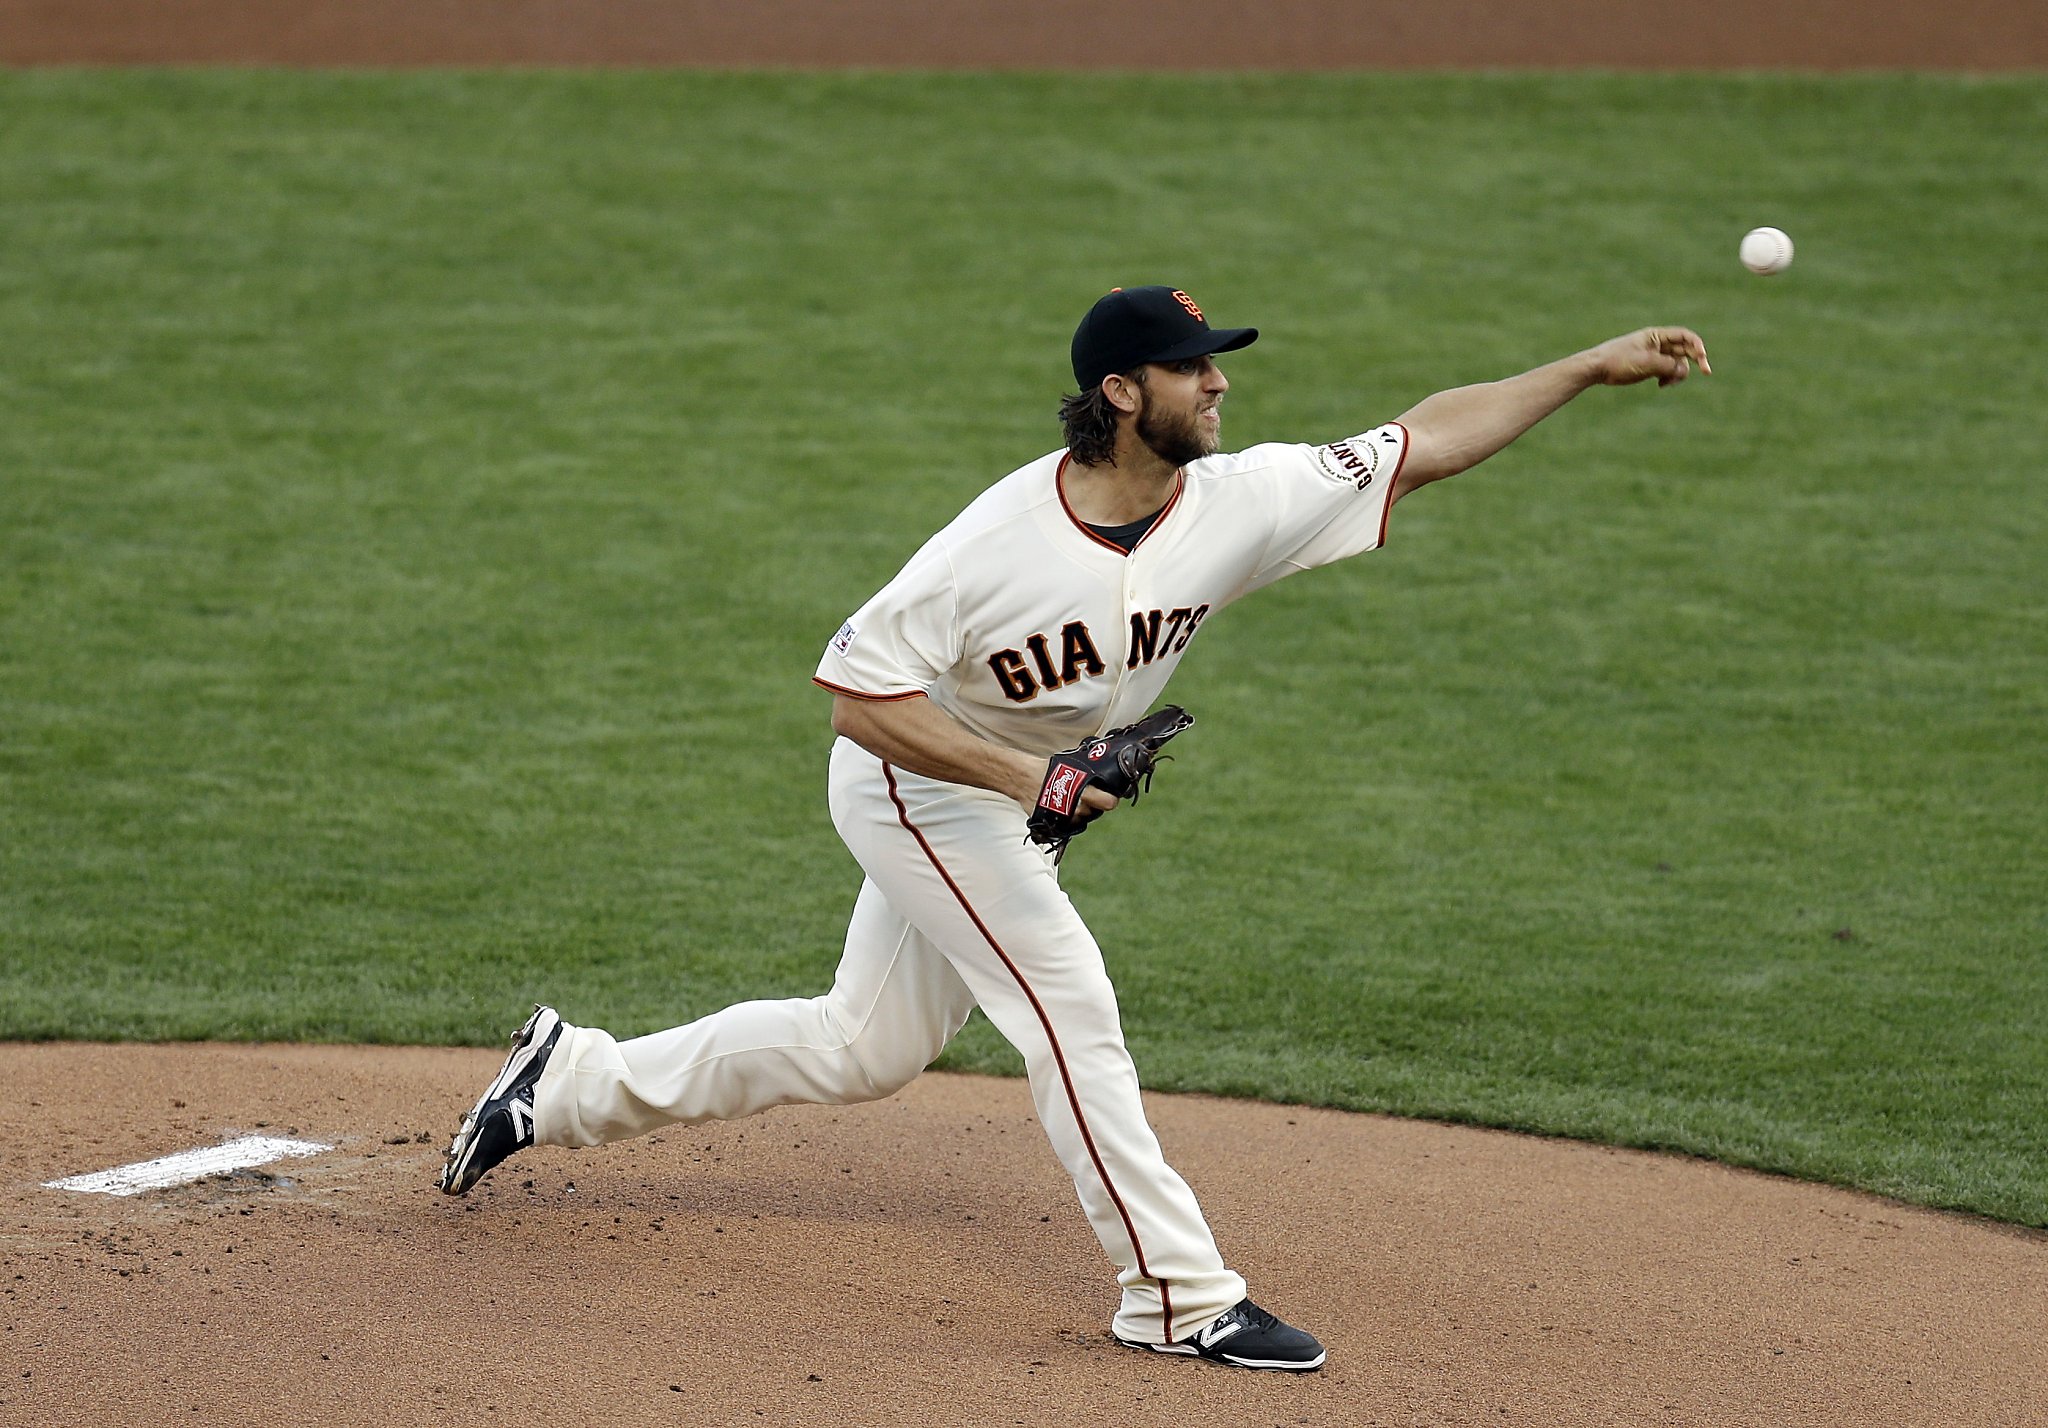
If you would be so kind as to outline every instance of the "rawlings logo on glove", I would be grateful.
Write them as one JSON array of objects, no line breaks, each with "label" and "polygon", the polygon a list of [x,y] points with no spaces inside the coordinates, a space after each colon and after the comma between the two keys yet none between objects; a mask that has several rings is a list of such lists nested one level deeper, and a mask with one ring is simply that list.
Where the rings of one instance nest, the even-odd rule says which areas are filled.
[{"label": "rawlings logo on glove", "polygon": [[1178,706],[1165,706],[1135,723],[1111,731],[1078,747],[1051,755],[1036,805],[1027,821],[1027,838],[1062,857],[1069,841],[1100,813],[1082,808],[1081,797],[1089,786],[1099,787],[1117,798],[1136,802],[1141,792],[1148,790],[1156,764],[1166,759],[1158,751],[1166,742],[1191,726],[1194,718]]},{"label": "rawlings logo on glove", "polygon": [[1038,808],[1062,815],[1071,815],[1088,778],[1087,772],[1080,766],[1063,764],[1052,768],[1046,779],[1038,800]]}]

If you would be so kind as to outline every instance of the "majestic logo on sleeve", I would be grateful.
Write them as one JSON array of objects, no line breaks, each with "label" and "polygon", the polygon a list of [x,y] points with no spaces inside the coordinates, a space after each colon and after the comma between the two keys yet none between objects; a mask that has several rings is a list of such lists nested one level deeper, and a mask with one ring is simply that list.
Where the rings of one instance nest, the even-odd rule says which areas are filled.
[{"label": "majestic logo on sleeve", "polygon": [[845,655],[856,637],[856,629],[852,622],[845,622],[830,642],[831,649],[840,655]]},{"label": "majestic logo on sleeve", "polygon": [[1314,455],[1324,474],[1339,482],[1352,484],[1361,492],[1367,489],[1378,472],[1382,458],[1382,446],[1362,438],[1353,438],[1316,448]]}]

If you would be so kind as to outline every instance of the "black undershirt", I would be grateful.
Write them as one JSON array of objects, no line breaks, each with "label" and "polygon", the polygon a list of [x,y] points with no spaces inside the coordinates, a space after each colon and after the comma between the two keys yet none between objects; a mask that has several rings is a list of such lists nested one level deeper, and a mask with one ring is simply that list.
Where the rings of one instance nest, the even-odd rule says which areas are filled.
[{"label": "black undershirt", "polygon": [[1154,524],[1165,507],[1130,523],[1117,526],[1106,526],[1089,523],[1087,528],[1097,536],[1129,554]]}]

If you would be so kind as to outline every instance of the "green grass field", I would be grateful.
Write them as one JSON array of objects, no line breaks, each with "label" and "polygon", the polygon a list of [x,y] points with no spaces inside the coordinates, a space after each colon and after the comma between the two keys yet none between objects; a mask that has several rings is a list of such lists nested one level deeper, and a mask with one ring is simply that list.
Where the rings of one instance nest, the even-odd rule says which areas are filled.
[{"label": "green grass field", "polygon": [[[823,811],[827,702],[807,677],[837,623],[982,485],[1052,446],[1072,322],[1109,285],[1169,280],[1265,339],[1230,362],[1229,440],[1331,439],[1391,417],[1434,388],[1502,375],[1648,321],[1688,322],[1706,334],[1719,375],[1672,392],[1593,392],[1490,465],[1403,503],[1385,552],[1294,580],[1215,619],[1173,692],[1202,719],[1148,803],[1077,846],[1066,880],[1105,944],[1148,1084],[1452,1118],[1701,1154],[2048,1225],[2048,360],[2048,81],[1735,77],[1044,77],[50,72],[0,76],[0,1036],[496,1041],[536,996],[622,1032],[673,1024],[740,997],[821,991],[859,878]],[[1795,235],[1799,262],[1767,281],[1736,265],[1738,235],[1768,221]],[[1004,1070],[1011,1054],[977,1021],[946,1064]]]}]

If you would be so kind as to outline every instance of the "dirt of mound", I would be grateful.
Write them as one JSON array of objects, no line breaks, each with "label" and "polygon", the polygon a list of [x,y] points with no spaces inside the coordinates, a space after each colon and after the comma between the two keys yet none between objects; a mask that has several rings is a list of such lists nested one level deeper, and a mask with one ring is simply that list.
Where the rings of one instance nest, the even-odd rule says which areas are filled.
[{"label": "dirt of mound", "polygon": [[2035,0],[1847,0],[1724,0],[1712,5],[1652,6],[1620,0],[1447,0],[1427,6],[1392,0],[1127,0],[1109,8],[1086,0],[944,0],[758,0],[744,5],[688,0],[303,0],[0,0],[0,63],[573,64],[1197,69],[1481,66],[1756,67],[2008,70],[2048,66],[2048,9]]},{"label": "dirt of mound", "polygon": [[[1440,1125],[1192,1097],[1153,1097],[1153,1119],[1257,1297],[1326,1338],[1325,1372],[1300,1379],[1141,1356],[1107,1338],[1115,1287],[1017,1082],[932,1074],[875,1106],[784,1111],[591,1151],[533,1150],[505,1164],[464,1201],[432,1188],[446,1130],[499,1060],[487,1051],[311,1047],[0,1046],[8,1097],[0,1109],[0,1424],[565,1422],[883,1425],[1225,1423],[1256,1425],[2037,1425],[2048,1420],[2048,1237],[1703,1163]],[[44,1182],[258,1132],[331,1142],[330,1152],[129,1199],[45,1188]]]}]

